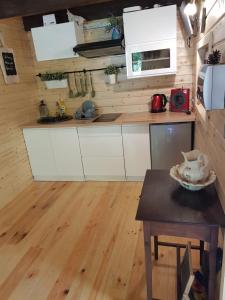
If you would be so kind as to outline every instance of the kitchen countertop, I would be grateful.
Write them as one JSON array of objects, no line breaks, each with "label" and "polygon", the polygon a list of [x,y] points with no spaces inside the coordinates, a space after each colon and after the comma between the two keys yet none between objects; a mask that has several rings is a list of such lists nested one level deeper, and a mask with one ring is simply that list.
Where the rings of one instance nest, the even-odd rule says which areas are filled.
[{"label": "kitchen countertop", "polygon": [[195,121],[195,116],[193,112],[189,115],[185,113],[171,112],[167,111],[160,113],[139,112],[133,113],[122,113],[115,121],[109,122],[93,122],[93,120],[75,120],[75,119],[63,122],[47,124],[40,124],[35,121],[35,122],[28,123],[23,125],[22,128],[57,128],[70,127],[93,126],[104,126],[111,125],[134,124],[149,124],[166,123],[187,122],[191,122]]}]

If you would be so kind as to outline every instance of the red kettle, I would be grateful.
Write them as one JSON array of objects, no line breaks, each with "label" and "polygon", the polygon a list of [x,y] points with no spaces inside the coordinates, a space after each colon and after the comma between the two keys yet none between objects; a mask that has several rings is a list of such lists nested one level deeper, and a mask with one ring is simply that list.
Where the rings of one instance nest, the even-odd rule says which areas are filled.
[{"label": "red kettle", "polygon": [[165,108],[167,101],[167,99],[166,95],[162,94],[154,94],[151,99],[151,112],[154,113],[162,112],[166,111],[166,108]]}]

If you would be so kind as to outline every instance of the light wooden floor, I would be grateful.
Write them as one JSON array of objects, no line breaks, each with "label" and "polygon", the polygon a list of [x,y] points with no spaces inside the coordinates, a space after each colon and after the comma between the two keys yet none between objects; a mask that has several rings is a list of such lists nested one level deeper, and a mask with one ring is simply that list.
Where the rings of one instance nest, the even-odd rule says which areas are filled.
[{"label": "light wooden floor", "polygon": [[[140,222],[135,221],[135,215],[142,183],[117,182],[59,183],[41,183],[35,182],[7,206],[0,210],[0,300],[43,300],[47,299],[100,300],[146,300],[144,264],[143,238],[142,226]],[[154,264],[154,275],[153,279],[154,297],[163,300],[176,300],[175,267],[175,250],[170,248],[160,249],[160,260]],[[197,257],[195,253],[194,261],[197,265]]]}]

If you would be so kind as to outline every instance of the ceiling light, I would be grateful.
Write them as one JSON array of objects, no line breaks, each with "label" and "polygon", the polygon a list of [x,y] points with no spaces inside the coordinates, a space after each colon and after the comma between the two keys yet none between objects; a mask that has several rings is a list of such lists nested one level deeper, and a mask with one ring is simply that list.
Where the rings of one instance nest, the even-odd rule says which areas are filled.
[{"label": "ceiling light", "polygon": [[197,7],[195,1],[196,0],[191,0],[186,6],[184,9],[184,13],[189,16],[192,16],[196,14],[197,12]]}]

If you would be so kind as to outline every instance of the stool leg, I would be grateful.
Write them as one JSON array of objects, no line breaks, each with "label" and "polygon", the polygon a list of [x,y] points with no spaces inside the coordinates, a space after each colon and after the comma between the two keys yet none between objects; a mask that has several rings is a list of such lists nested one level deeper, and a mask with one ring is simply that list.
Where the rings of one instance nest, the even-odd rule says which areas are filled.
[{"label": "stool leg", "polygon": [[158,236],[154,236],[154,254],[155,260],[158,260]]},{"label": "stool leg", "polygon": [[203,260],[204,248],[204,241],[200,240],[200,266],[204,265],[203,264]]}]

